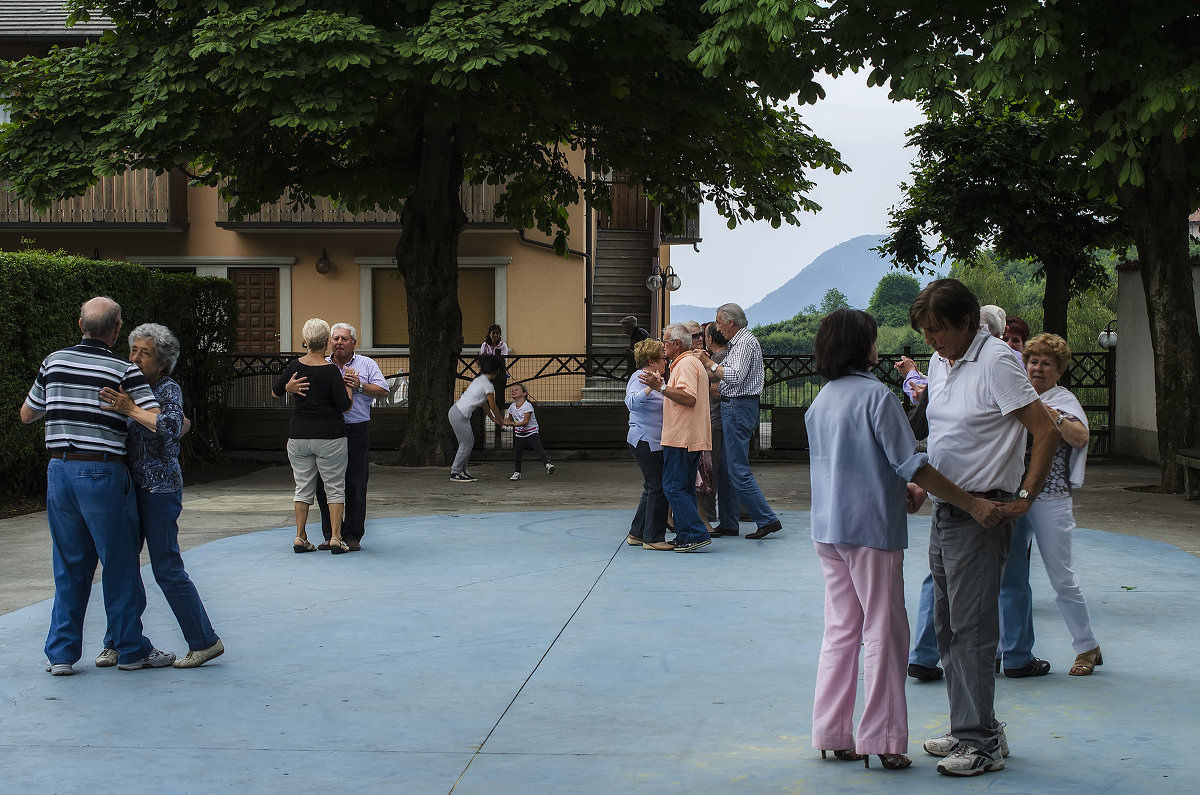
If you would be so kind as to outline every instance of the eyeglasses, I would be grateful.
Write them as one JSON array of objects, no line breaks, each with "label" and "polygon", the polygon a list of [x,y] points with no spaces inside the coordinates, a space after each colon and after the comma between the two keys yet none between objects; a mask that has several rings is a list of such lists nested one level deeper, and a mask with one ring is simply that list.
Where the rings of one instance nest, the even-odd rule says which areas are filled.
[{"label": "eyeglasses", "polygon": [[692,339],[699,339],[703,337],[703,333],[694,333],[690,335]]}]

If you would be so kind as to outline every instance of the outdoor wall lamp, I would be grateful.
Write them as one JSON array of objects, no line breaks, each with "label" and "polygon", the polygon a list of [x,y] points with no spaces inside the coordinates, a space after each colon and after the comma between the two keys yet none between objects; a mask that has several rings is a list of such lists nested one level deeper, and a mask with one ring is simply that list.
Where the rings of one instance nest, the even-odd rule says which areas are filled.
[{"label": "outdoor wall lamp", "polygon": [[681,286],[681,280],[679,276],[674,273],[672,266],[668,265],[664,270],[656,266],[652,275],[648,277],[645,283],[646,288],[651,291],[657,291],[661,289],[665,286],[671,292],[677,291]]},{"label": "outdoor wall lamp", "polygon": [[1100,347],[1106,350],[1114,350],[1117,346],[1117,334],[1114,328],[1117,321],[1114,319],[1108,323],[1103,331],[1098,335],[1097,342]]},{"label": "outdoor wall lamp", "polygon": [[316,261],[315,266],[318,273],[323,275],[329,273],[333,267],[332,261],[328,258],[326,249],[323,249],[321,255]]}]

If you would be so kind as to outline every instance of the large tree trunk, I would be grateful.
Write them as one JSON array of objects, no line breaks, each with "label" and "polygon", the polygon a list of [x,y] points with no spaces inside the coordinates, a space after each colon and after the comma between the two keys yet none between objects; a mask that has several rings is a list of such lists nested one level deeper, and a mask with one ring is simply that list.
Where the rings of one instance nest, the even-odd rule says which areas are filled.
[{"label": "large tree trunk", "polygon": [[400,464],[410,466],[448,466],[456,448],[447,418],[454,390],[458,358],[462,350],[461,313],[457,296],[458,280],[457,255],[459,236],[467,221],[461,207],[460,189],[463,178],[463,145],[457,125],[427,123],[413,154],[419,164],[418,182],[412,195],[407,199],[402,214],[402,232],[396,250],[397,265],[406,285],[410,343],[410,382],[407,433],[400,452]]},{"label": "large tree trunk", "polygon": [[1129,220],[1138,251],[1154,360],[1157,430],[1162,465],[1161,489],[1172,492],[1182,491],[1183,471],[1175,462],[1176,450],[1200,445],[1200,338],[1188,245],[1187,163],[1184,148],[1167,135],[1159,139],[1158,158],[1145,164],[1145,184],[1137,187],[1126,184],[1118,190],[1119,202]]},{"label": "large tree trunk", "polygon": [[1053,261],[1043,258],[1044,273],[1043,330],[1048,333],[1057,334],[1065,339],[1067,338],[1067,327],[1068,307],[1070,298],[1069,287],[1071,276],[1069,264],[1061,261]]}]

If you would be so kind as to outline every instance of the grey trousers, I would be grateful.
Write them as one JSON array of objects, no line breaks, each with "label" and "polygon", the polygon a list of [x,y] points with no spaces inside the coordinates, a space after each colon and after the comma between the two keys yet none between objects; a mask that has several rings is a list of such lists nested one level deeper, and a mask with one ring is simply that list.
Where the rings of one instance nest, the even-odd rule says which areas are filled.
[{"label": "grey trousers", "polygon": [[994,701],[995,683],[994,664],[1000,629],[997,603],[1001,581],[1011,544],[1013,525],[1009,523],[985,530],[967,513],[947,503],[938,503],[934,508],[929,547],[929,560],[934,583],[935,621],[939,651],[944,665],[950,710],[951,733],[958,739],[989,752],[995,752],[999,745],[999,725],[995,718]]},{"label": "grey trousers", "polygon": [[451,469],[452,474],[457,474],[465,472],[475,441],[474,433],[469,419],[465,417],[452,405],[448,414],[448,419],[457,439],[458,447]]}]

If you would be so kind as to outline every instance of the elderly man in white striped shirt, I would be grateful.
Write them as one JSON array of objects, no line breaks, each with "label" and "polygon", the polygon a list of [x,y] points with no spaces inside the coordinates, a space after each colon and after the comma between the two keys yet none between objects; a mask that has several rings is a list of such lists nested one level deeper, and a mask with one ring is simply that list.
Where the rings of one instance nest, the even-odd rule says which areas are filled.
[{"label": "elderly man in white striped shirt", "polygon": [[749,445],[752,434],[759,421],[759,399],[765,379],[761,345],[749,331],[746,315],[739,305],[728,302],[717,309],[715,319],[717,328],[729,341],[727,356],[722,363],[716,363],[702,350],[694,352],[709,371],[711,380],[720,382],[721,420],[724,433],[724,448],[717,474],[718,510],[719,524],[714,530],[713,536],[740,536],[740,506],[744,507],[758,528],[745,537],[752,539],[762,539],[782,528],[781,522],[769,506],[750,468],[749,459]]}]

